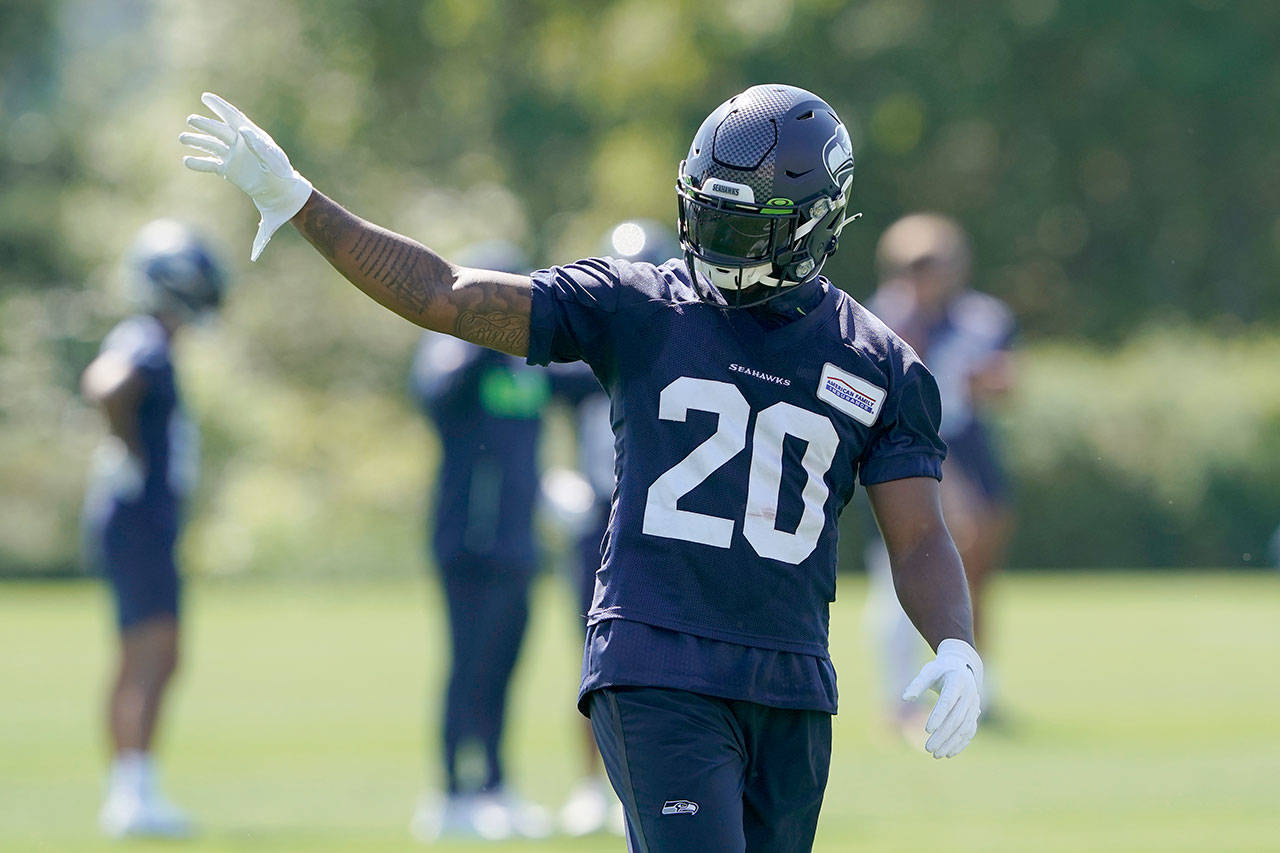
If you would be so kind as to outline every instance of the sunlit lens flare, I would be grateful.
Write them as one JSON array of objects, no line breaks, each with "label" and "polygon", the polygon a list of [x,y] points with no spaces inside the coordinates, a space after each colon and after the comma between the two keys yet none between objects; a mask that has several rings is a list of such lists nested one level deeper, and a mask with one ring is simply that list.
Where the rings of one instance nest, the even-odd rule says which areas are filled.
[{"label": "sunlit lens flare", "polygon": [[611,235],[611,243],[615,250],[623,257],[633,257],[638,255],[644,250],[647,237],[643,227],[633,222],[626,222],[616,226]]}]

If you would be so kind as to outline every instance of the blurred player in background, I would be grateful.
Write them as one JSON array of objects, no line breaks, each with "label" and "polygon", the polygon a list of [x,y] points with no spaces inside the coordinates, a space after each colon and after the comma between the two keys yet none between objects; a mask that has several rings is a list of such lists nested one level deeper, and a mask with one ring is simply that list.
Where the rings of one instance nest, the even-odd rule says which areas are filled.
[{"label": "blurred player in background", "polygon": [[[963,560],[971,592],[975,634],[981,648],[989,639],[986,607],[991,579],[1000,569],[1011,531],[1012,517],[1007,484],[987,420],[987,408],[1010,391],[1014,381],[1010,352],[1015,326],[1013,315],[1003,302],[970,288],[971,252],[967,236],[952,219],[932,213],[917,213],[896,221],[882,236],[876,259],[881,283],[867,307],[914,348],[936,378],[942,402],[941,435],[949,447],[941,487],[944,514]],[[897,698],[915,671],[925,650],[894,593],[887,552],[877,539],[867,550],[872,582],[870,625],[877,636],[889,721],[905,724],[914,737],[917,707]],[[990,719],[992,678],[988,671],[983,713]]]},{"label": "blurred player in background", "polygon": [[659,266],[595,257],[525,275],[455,265],[421,244],[358,218],[313,188],[269,135],[231,104],[209,92],[202,100],[218,117],[191,116],[180,140],[200,153],[183,161],[192,169],[222,176],[250,197],[262,216],[251,256],[256,259],[278,227],[290,221],[337,270],[376,301],[413,322],[541,364],[584,360],[610,393],[619,477],[585,642],[578,708],[588,715],[613,787],[625,806],[629,849],[675,851],[811,850],[828,775],[837,689],[829,651],[829,605],[835,595],[838,516],[861,480],[886,539],[899,598],[937,654],[905,689],[908,697],[939,690],[925,748],[938,759],[957,755],[977,732],[983,663],[974,649],[965,573],[940,511],[938,488],[943,456],[937,386],[928,371],[892,331],[820,274],[846,222],[855,166],[849,134],[831,106],[805,89],[774,84],[752,87],[720,105],[704,120],[676,174],[682,257]]},{"label": "blurred player in background", "polygon": [[120,640],[120,657],[108,704],[108,724],[113,750],[107,795],[100,814],[101,829],[108,835],[184,835],[190,831],[190,820],[161,794],[151,751],[162,701],[178,660],[180,583],[175,558],[185,498],[194,484],[198,462],[195,429],[184,413],[170,345],[181,327],[217,311],[224,293],[224,276],[207,247],[193,232],[175,221],[157,220],[142,228],[126,259],[127,283],[139,311],[112,329],[81,379],[84,396],[101,409],[111,433],[96,453],[85,508],[86,543],[89,559],[110,583],[114,595]]},{"label": "blurred player in background", "polygon": [[[609,398],[590,369],[583,361],[550,365],[554,393],[574,408],[580,470],[590,486],[595,498],[585,530],[578,538],[575,589],[581,628],[586,631],[596,585],[596,574],[602,563],[602,550],[616,481],[614,441]],[[606,829],[622,832],[622,807],[612,791],[603,770],[589,721],[584,727],[584,776],[575,786],[561,812],[561,827],[568,835],[582,835]],[[673,230],[652,220],[642,219],[622,222],[610,229],[602,243],[602,256],[658,266],[682,254]]]},{"label": "blurred player in background", "polygon": [[[546,834],[548,818],[538,808],[521,800],[505,787],[502,750],[509,683],[527,625],[530,584],[538,565],[531,520],[538,490],[537,452],[543,409],[550,394],[546,371],[526,365],[523,360],[429,331],[424,334],[412,369],[412,392],[438,430],[441,451],[430,546],[439,571],[450,624],[451,658],[442,725],[442,756],[446,794],[442,800],[426,794],[419,803],[411,827],[415,835],[428,840],[444,835],[498,839]],[[530,267],[523,253],[511,243],[496,241],[473,246],[464,255],[470,263],[513,273],[526,273]]]}]

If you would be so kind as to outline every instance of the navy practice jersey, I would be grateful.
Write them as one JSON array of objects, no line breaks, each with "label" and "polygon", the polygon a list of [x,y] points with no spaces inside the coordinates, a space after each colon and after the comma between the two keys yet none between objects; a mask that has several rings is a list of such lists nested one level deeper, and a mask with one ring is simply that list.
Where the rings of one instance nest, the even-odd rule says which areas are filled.
[{"label": "navy practice jersey", "polygon": [[465,556],[492,558],[518,566],[531,567],[536,558],[532,532],[532,518],[538,491],[537,452],[542,409],[550,393],[546,371],[535,370],[518,359],[450,337],[426,332],[413,367],[413,391],[439,430],[442,450],[436,502],[433,548],[441,563]]},{"label": "navy practice jersey", "polygon": [[936,432],[940,415],[936,384],[912,351],[870,313],[824,280],[822,300],[802,318],[768,331],[747,311],[726,309],[697,300],[685,266],[677,259],[659,267],[610,259],[591,259],[534,273],[529,362],[585,360],[610,395],[618,482],[589,622],[624,620],[721,642],[827,658],[828,610],[835,593],[837,518],[859,479],[866,485],[913,476],[938,477],[945,449]]},{"label": "navy practice jersey", "polygon": [[135,530],[141,525],[169,527],[177,524],[181,500],[194,487],[198,466],[198,436],[184,412],[171,358],[169,337],[159,320],[147,314],[125,319],[113,329],[104,340],[100,351],[119,355],[143,376],[144,386],[137,414],[138,435],[144,456],[141,461],[145,476],[141,494],[121,494],[118,490],[120,480],[117,472],[108,469],[117,462],[110,460],[91,474],[87,509],[92,520],[102,523],[112,519]]}]

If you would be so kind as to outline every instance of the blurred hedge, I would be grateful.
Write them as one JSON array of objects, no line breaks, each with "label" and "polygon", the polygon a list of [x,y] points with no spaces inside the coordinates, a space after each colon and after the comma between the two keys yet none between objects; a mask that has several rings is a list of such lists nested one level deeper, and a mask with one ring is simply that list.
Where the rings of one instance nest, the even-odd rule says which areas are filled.
[{"label": "blurred hedge", "polygon": [[1177,326],[1144,331],[1123,347],[1109,352],[1062,344],[1037,346],[1026,355],[1020,395],[1001,423],[1014,468],[1020,525],[1011,558],[1017,566],[1247,566],[1262,563],[1268,538],[1280,522],[1280,338],[1215,336]]}]

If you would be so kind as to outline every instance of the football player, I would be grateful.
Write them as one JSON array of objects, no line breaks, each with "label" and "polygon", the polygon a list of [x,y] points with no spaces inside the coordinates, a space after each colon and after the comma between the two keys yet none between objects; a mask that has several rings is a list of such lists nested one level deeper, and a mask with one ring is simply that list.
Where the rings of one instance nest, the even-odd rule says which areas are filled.
[{"label": "football player", "polygon": [[[980,643],[987,643],[985,609],[991,578],[998,572],[1011,531],[1012,516],[1004,470],[987,422],[991,405],[1009,392],[1014,384],[1010,346],[1016,329],[1012,313],[1000,300],[970,288],[971,252],[968,238],[956,222],[939,214],[917,213],[898,220],[882,235],[876,257],[881,284],[867,306],[916,350],[937,380],[944,414],[939,432],[949,447],[941,488],[944,516],[956,540],[969,581],[976,634]],[[897,694],[918,664],[922,648],[892,590],[892,577],[882,543],[873,542],[869,550],[872,585],[870,624],[877,633],[888,715],[913,731],[916,705],[898,702]],[[991,675],[988,670],[983,706],[991,711]]]},{"label": "football player", "polygon": [[194,429],[184,413],[171,353],[172,338],[183,326],[218,310],[224,291],[224,275],[206,245],[189,229],[169,219],[146,224],[137,237],[126,259],[127,282],[139,312],[121,322],[105,338],[100,352],[83,373],[82,392],[104,415],[110,434],[96,452],[85,508],[85,529],[90,559],[110,583],[114,595],[120,642],[118,663],[108,702],[108,724],[114,756],[99,824],[107,835],[186,835],[190,820],[161,794],[152,757],[154,734],[165,693],[178,659],[180,583],[175,558],[184,500],[193,484],[197,462]]},{"label": "football player", "polygon": [[596,257],[523,276],[456,266],[421,244],[366,222],[312,188],[274,141],[235,107],[210,93],[203,100],[218,118],[192,116],[181,140],[203,153],[185,159],[189,168],[222,176],[249,195],[262,214],[251,257],[257,257],[276,228],[291,221],[337,270],[374,299],[412,322],[539,363],[584,360],[610,395],[619,476],[585,644],[579,708],[589,716],[612,784],[626,810],[629,845],[636,850],[806,850],[812,844],[829,765],[836,678],[828,652],[828,615],[835,590],[837,516],[861,479],[886,538],[901,601],[937,654],[906,689],[909,697],[939,687],[926,748],[938,758],[955,756],[976,733],[983,665],[975,651],[964,571],[942,517],[937,491],[945,448],[937,433],[940,409],[936,383],[908,346],[867,311],[820,275],[845,223],[854,165],[849,135],[831,107],[812,93],[786,85],[761,85],[731,98],[706,117],[677,173],[681,257],[659,266]]},{"label": "football player", "polygon": [[[501,754],[509,683],[527,625],[530,583],[537,569],[532,519],[538,489],[537,452],[543,408],[550,394],[547,372],[506,354],[429,331],[424,333],[412,370],[412,392],[434,424],[441,440],[431,544],[449,614],[451,657],[441,734],[446,795],[443,800],[424,794],[410,824],[414,835],[424,840],[451,835],[496,840],[517,836],[545,836],[549,821],[545,814],[506,789]],[[522,275],[531,269],[520,250],[510,243],[495,241],[471,247],[465,254],[468,264]]]}]

